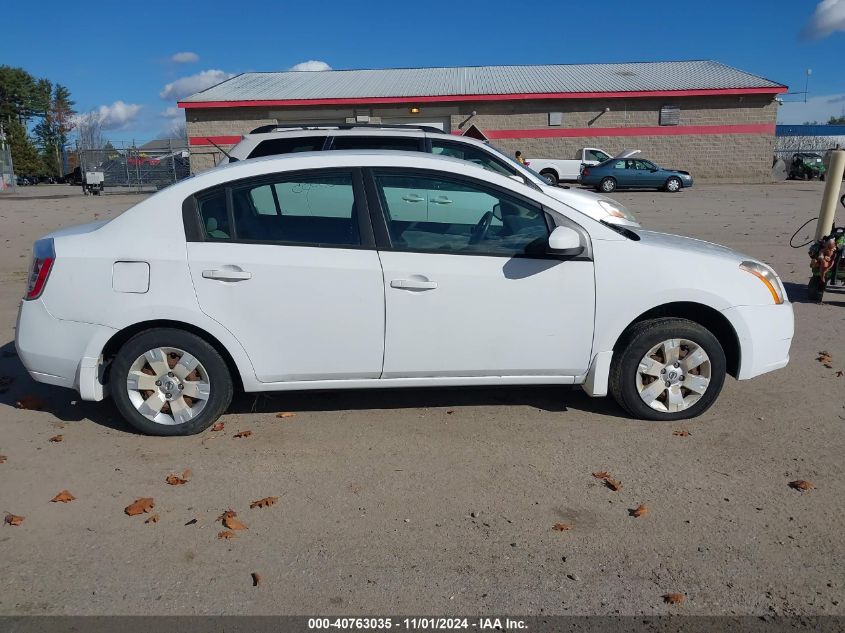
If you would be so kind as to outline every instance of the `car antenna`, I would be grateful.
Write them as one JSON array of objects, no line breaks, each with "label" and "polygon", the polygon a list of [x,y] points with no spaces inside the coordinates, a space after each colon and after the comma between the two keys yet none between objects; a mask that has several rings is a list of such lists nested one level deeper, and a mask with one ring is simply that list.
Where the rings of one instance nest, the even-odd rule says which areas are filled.
[{"label": "car antenna", "polygon": [[240,160],[232,156],[225,150],[221,147],[215,143],[209,138],[206,138],[207,141],[221,152],[228,158],[230,163],[237,162]]}]

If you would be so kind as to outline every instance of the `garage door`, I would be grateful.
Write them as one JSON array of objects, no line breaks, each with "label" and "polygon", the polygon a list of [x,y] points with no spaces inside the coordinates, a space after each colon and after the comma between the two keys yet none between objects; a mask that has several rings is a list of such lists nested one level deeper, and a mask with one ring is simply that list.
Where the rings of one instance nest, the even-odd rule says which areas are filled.
[{"label": "garage door", "polygon": [[436,128],[445,132],[450,132],[450,119],[447,117],[437,117],[426,119],[422,119],[415,117],[381,117],[382,124],[393,125],[405,125],[428,126]]}]

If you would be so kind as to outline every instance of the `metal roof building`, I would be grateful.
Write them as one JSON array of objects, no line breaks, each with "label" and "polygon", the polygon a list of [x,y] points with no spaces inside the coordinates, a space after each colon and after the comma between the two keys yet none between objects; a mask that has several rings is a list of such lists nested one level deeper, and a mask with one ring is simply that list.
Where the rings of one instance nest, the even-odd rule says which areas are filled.
[{"label": "metal roof building", "polygon": [[[413,123],[431,125],[458,135],[471,128],[507,152],[519,149],[530,158],[572,158],[579,147],[590,146],[611,151],[635,145],[654,161],[690,168],[703,178],[764,179],[773,148],[778,94],[788,90],[784,85],[712,60],[656,62],[494,66],[243,73],[178,102],[185,109],[189,139],[195,155],[210,147],[209,141],[222,146],[235,144],[241,135],[260,125],[294,123]],[[720,154],[738,141],[743,149],[727,162]],[[211,166],[211,160],[197,157],[195,170]]]}]

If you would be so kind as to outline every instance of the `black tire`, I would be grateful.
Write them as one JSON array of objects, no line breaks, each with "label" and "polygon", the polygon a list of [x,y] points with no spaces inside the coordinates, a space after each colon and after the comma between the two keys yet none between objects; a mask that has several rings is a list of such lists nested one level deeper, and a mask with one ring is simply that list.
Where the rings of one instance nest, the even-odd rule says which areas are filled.
[{"label": "black tire", "polygon": [[[189,332],[173,328],[156,328],[141,332],[133,337],[120,348],[109,369],[109,381],[110,391],[117,408],[123,418],[136,429],[144,434],[160,436],[182,436],[196,434],[206,429],[226,411],[233,397],[233,382],[226,363],[218,351],[203,339]],[[137,359],[148,351],[160,347],[170,347],[185,351],[195,357],[206,370],[210,387],[210,395],[202,411],[188,422],[171,425],[160,424],[147,418],[139,412],[129,396],[127,388],[127,377],[131,366]]]},{"label": "black tire", "polygon": [[550,170],[544,170],[539,173],[546,178],[551,186],[558,186],[559,182],[558,176],[554,171]]},{"label": "black tire", "polygon": [[[706,411],[717,398],[722,388],[726,373],[726,360],[723,348],[714,335],[701,325],[687,319],[675,318],[660,318],[636,323],[622,337],[614,354],[609,379],[609,391],[614,398],[633,418],[660,421],[671,421],[696,417]],[[650,349],[661,342],[673,338],[687,339],[702,347],[709,357],[711,373],[710,383],[698,401],[682,411],[670,412],[657,410],[645,403],[639,394],[636,383],[639,364]]]},{"label": "black tire", "polygon": [[[663,187],[665,191],[672,193],[676,193],[680,191],[683,187],[683,183],[679,178],[675,177],[668,178]],[[670,188],[674,185],[676,185],[675,189]]]},{"label": "black tire", "polygon": [[617,189],[617,183],[615,179],[611,177],[604,177],[600,182],[597,188],[600,191],[604,193],[611,193]]}]

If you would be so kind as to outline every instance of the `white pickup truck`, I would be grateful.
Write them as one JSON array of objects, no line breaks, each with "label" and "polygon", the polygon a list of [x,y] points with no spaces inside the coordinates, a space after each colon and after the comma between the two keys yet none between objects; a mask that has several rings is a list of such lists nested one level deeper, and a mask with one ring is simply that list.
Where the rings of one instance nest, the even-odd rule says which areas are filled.
[{"label": "white pickup truck", "polygon": [[575,159],[565,160],[526,158],[529,167],[547,178],[553,186],[562,181],[577,181],[581,171],[582,165],[596,165],[612,157],[608,152],[597,148],[583,148],[578,151]]}]

